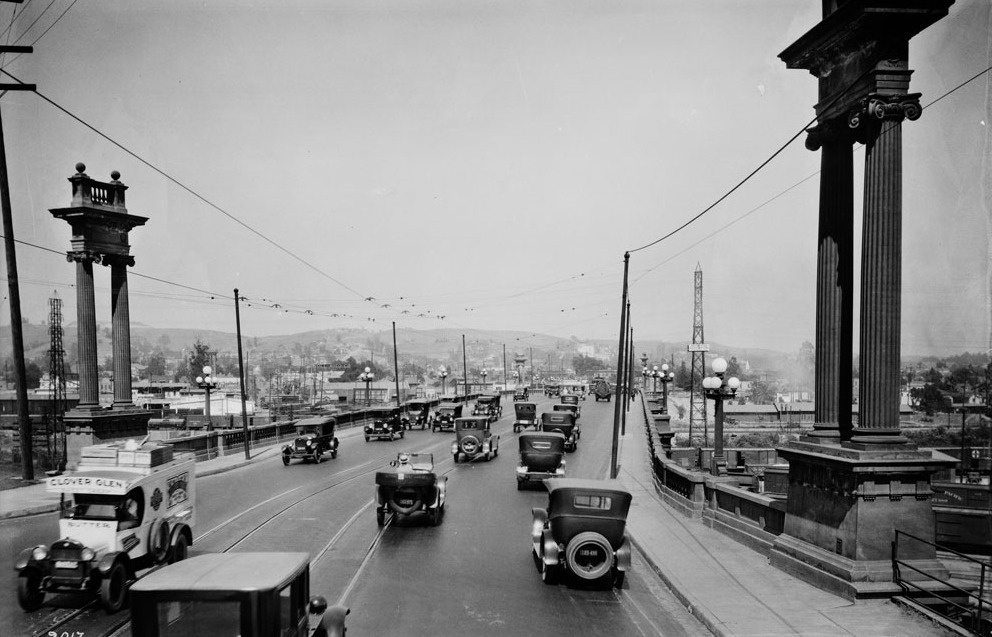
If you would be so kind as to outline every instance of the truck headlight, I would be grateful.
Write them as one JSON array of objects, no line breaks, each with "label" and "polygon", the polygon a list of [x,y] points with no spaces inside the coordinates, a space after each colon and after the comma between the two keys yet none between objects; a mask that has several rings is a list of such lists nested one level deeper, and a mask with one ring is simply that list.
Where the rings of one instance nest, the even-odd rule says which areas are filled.
[{"label": "truck headlight", "polygon": [[92,561],[95,557],[95,553],[92,549],[88,548],[84,548],[81,553],[81,557],[82,561],[86,561],[87,562]]},{"label": "truck headlight", "polygon": [[35,547],[32,551],[32,559],[38,561],[42,561],[46,559],[48,555],[48,551],[47,547],[43,545],[40,545]]}]

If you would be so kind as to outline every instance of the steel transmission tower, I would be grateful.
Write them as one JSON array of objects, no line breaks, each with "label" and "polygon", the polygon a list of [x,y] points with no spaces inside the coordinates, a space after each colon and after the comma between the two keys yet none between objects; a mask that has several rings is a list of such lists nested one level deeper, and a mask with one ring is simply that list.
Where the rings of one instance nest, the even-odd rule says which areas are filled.
[{"label": "steel transmission tower", "polygon": [[701,424],[704,430],[704,436],[703,447],[707,444],[708,437],[706,400],[703,394],[701,382],[705,375],[705,353],[708,348],[704,340],[703,309],[703,272],[698,262],[694,275],[694,310],[692,343],[687,348],[692,354],[691,379],[691,402],[689,431],[690,445],[694,429]]},{"label": "steel transmission tower", "polygon": [[58,462],[54,463],[56,468],[60,471],[64,470],[66,461],[66,448],[67,444],[65,426],[63,417],[66,410],[66,379],[64,363],[64,356],[62,318],[62,301],[55,292],[53,298],[49,299],[50,308],[49,323],[50,345],[50,363],[49,370],[50,382],[51,414],[50,429],[47,433],[49,448],[49,454],[51,458],[58,458]]}]

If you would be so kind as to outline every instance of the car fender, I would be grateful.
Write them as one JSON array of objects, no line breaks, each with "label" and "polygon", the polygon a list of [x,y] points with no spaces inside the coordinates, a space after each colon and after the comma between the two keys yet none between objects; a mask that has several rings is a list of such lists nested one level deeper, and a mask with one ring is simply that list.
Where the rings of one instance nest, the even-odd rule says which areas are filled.
[{"label": "car fender", "polygon": [[36,545],[29,548],[23,549],[18,555],[14,563],[14,570],[20,572],[30,567],[33,568],[37,568],[37,563],[33,560],[32,555],[35,548],[41,545]]},{"label": "car fender", "polygon": [[557,543],[552,536],[550,530],[548,530],[543,533],[542,542],[543,546],[542,548],[543,560],[546,565],[551,566],[558,565],[560,562],[560,551]]},{"label": "car fender", "polygon": [[619,570],[624,571],[630,570],[632,561],[631,558],[632,553],[631,543],[625,533],[621,546],[615,552],[616,566]]},{"label": "car fender", "polygon": [[285,445],[282,449],[282,454],[285,455],[290,455],[294,452],[293,451],[292,447],[289,445]]},{"label": "car fender", "polygon": [[100,558],[96,566],[96,570],[102,578],[107,575],[116,562],[121,561],[124,565],[129,575],[132,571],[130,564],[130,558],[125,552],[108,552]]}]

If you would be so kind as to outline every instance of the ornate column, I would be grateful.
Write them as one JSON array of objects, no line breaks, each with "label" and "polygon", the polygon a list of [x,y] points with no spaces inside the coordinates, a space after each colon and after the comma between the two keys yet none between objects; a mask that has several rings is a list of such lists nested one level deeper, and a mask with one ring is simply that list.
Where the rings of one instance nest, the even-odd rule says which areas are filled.
[{"label": "ornate column", "polygon": [[106,259],[111,268],[112,308],[113,369],[114,375],[114,408],[132,408],[131,355],[127,267],[135,265],[133,257],[114,257]]},{"label": "ornate column", "polygon": [[76,263],[77,308],[78,375],[79,379],[79,402],[76,408],[83,411],[100,409],[99,402],[97,334],[93,271],[93,263],[101,261],[99,255],[84,251],[67,253],[67,261]]},{"label": "ornate column", "polygon": [[852,386],[853,244],[853,138],[844,122],[832,120],[809,129],[805,147],[811,150],[821,149],[821,164],[817,254],[814,407],[814,429],[803,441],[836,444],[851,437]]},{"label": "ornate column", "polygon": [[873,93],[863,100],[862,106],[851,115],[850,126],[862,133],[866,150],[864,188],[864,223],[862,248],[859,424],[851,442],[859,447],[907,443],[899,429],[901,305],[902,154],[901,127],[904,117],[915,121],[920,115],[919,94],[905,94],[911,72],[907,70],[891,70],[884,73],[890,93]]}]

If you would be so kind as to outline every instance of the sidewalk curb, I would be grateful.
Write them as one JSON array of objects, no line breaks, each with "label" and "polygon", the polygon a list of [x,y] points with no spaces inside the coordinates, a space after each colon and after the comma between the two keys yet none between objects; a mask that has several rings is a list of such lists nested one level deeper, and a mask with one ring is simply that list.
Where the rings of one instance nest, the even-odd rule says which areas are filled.
[{"label": "sidewalk curb", "polygon": [[5,512],[0,512],[0,520],[4,520],[9,519],[43,514],[58,511],[60,505],[56,504],[51,504],[39,505],[32,507],[27,507],[22,509]]}]

